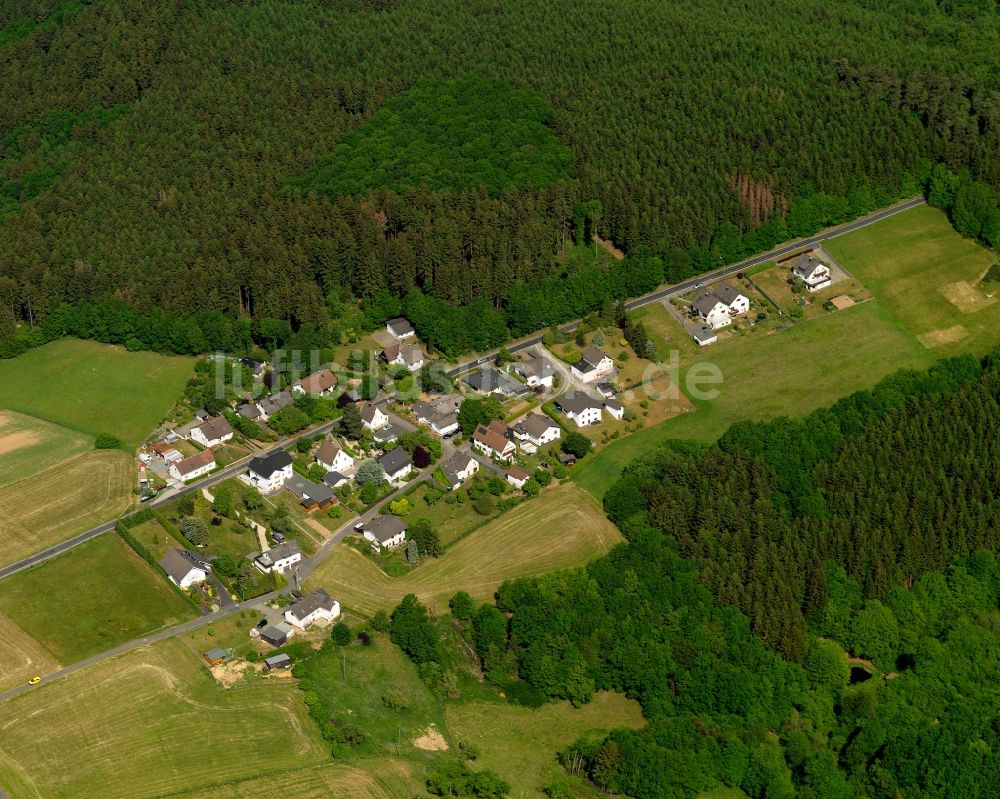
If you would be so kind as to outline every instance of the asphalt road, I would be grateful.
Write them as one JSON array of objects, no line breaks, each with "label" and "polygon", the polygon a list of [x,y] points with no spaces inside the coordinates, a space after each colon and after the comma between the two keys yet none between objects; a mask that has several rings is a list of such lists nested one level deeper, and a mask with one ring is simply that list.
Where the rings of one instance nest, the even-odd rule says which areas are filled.
[{"label": "asphalt road", "polygon": [[[919,196],[861,218],[829,229],[815,236],[802,239],[767,252],[695,277],[679,284],[672,285],[626,303],[626,309],[631,310],[680,294],[686,293],[702,285],[732,275],[802,249],[815,246],[825,241],[863,228],[892,216],[923,204],[925,199]],[[0,568],[1,579],[68,550],[84,542],[113,529],[115,521],[111,520],[22,560]],[[164,504],[186,494],[217,483],[241,472],[252,456],[247,457],[188,486],[155,499],[148,503],[154,507]],[[447,376],[455,377],[475,367],[494,361],[496,352],[459,364],[446,371]],[[289,446],[301,435],[314,435],[329,432],[336,422],[329,422],[276,443],[274,448]],[[543,335],[537,334],[520,340],[508,347],[510,352],[519,352],[543,342]],[[575,329],[579,320],[560,326],[561,331],[569,332]]]}]

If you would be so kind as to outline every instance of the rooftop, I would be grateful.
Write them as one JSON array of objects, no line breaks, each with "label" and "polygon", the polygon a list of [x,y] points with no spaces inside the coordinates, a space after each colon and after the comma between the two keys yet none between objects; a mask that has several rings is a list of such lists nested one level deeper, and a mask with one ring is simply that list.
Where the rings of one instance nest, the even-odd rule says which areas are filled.
[{"label": "rooftop", "polygon": [[263,456],[257,456],[251,459],[249,466],[249,470],[264,479],[270,478],[274,473],[291,465],[293,461],[292,456],[284,450],[279,449],[271,452]]},{"label": "rooftop", "polygon": [[217,416],[204,422],[195,429],[200,429],[202,433],[208,441],[218,440],[233,434],[233,430],[230,424],[226,418],[222,416]]},{"label": "rooftop", "polygon": [[190,474],[206,466],[215,464],[214,453],[210,447],[192,456],[176,461],[174,465],[182,477],[187,474]]},{"label": "rooftop", "polygon": [[390,515],[382,515],[377,517],[365,526],[365,530],[370,533],[380,542],[384,542],[391,539],[407,529],[407,525],[401,517]]},{"label": "rooftop", "polygon": [[335,602],[323,588],[319,588],[290,604],[288,609],[297,619],[303,619],[318,609],[322,608],[332,612],[335,606]]}]

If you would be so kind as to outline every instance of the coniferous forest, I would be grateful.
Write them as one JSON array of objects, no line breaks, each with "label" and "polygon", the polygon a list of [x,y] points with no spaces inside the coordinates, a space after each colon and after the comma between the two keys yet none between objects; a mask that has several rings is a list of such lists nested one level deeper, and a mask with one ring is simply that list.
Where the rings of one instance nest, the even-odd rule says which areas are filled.
[{"label": "coniferous forest", "polygon": [[551,284],[578,278],[597,301],[626,291],[599,275],[578,275],[564,248],[597,232],[631,254],[656,260],[659,279],[678,279],[924,190],[938,167],[940,203],[953,211],[962,232],[995,244],[1000,235],[1000,31],[996,2],[905,0],[660,3],[649,0],[498,3],[460,0],[339,0],[331,3],[102,0],[5,0],[0,9],[0,338],[7,353],[15,322],[42,323],[62,304],[97,303],[81,320],[65,310],[50,335],[89,329],[98,338],[171,351],[266,341],[259,321],[277,319],[318,346],[337,342],[356,299],[426,297],[447,307],[493,309],[485,331],[469,339],[454,326],[427,336],[451,353],[575,315],[581,302],[549,299]]}]

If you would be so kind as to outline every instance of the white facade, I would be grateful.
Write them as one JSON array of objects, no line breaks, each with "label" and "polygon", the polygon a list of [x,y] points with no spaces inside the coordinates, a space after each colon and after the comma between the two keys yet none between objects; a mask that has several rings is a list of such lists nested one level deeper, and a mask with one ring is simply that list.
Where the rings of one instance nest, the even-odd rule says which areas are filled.
[{"label": "white facade", "polygon": [[518,433],[515,429],[515,435],[522,441],[528,441],[536,447],[540,447],[557,440],[561,437],[561,430],[559,426],[553,423],[540,434],[536,434],[528,432]]},{"label": "white facade", "polygon": [[602,418],[602,411],[600,407],[592,406],[577,412],[568,412],[567,416],[576,423],[580,427],[593,425],[601,422]]},{"label": "white facade", "polygon": [[508,472],[506,476],[507,482],[518,489],[522,489],[524,485],[529,478],[529,476],[521,477],[516,476]]},{"label": "white facade", "polygon": [[593,382],[602,379],[611,374],[614,370],[614,364],[611,358],[605,355],[593,368],[583,371],[576,365],[570,366],[572,375],[577,379],[583,382]]},{"label": "white facade", "polygon": [[207,578],[207,572],[202,568],[192,565],[187,574],[183,576],[180,580],[176,580],[173,576],[169,576],[169,579],[181,588],[185,589],[196,583],[204,582]]},{"label": "white facade", "polygon": [[[372,404],[369,413],[362,412],[363,425],[370,430],[374,431],[379,430],[388,425],[389,420],[387,415],[377,406]],[[366,418],[367,415],[371,418]]]},{"label": "white facade", "polygon": [[460,481],[464,482],[472,477],[479,471],[480,465],[478,461],[471,457],[469,457],[468,462],[464,469],[458,470],[455,471],[455,475]]},{"label": "white facade", "polygon": [[390,474],[383,469],[387,480],[390,482],[395,482],[401,480],[411,473],[413,469],[412,464],[406,463],[400,468],[391,474]]},{"label": "white facade", "polygon": [[830,271],[828,267],[822,263],[811,258],[808,264],[796,264],[792,271],[794,276],[803,282],[807,289],[811,292],[817,291],[828,286],[832,283]]},{"label": "white facade", "polygon": [[302,554],[298,551],[294,551],[284,556],[276,558],[264,559],[264,556],[270,553],[265,553],[255,559],[254,564],[258,570],[264,573],[268,573],[272,571],[284,572],[292,566],[302,560]]},{"label": "white facade", "polygon": [[231,431],[217,438],[209,439],[205,434],[201,426],[192,429],[190,439],[205,447],[215,447],[233,438],[233,432]]},{"label": "white facade", "polygon": [[286,466],[276,470],[269,476],[263,476],[253,471],[253,469],[248,470],[248,476],[250,484],[262,493],[272,493],[279,490],[284,485],[285,481],[292,477],[293,469],[290,464]]},{"label": "white facade", "polygon": [[376,550],[382,548],[393,549],[402,545],[405,541],[405,530],[401,531],[385,541],[380,541],[372,532],[365,530],[363,534],[365,539],[369,541]]},{"label": "white facade", "polygon": [[620,403],[614,402],[606,402],[604,408],[614,419],[621,420],[624,415],[624,408]]},{"label": "white facade", "polygon": [[184,464],[184,461],[178,461],[171,464],[168,471],[171,477],[180,481],[187,481],[196,479],[211,472],[217,466],[213,458],[211,461],[188,472],[183,472],[177,467]]},{"label": "white facade", "polygon": [[729,312],[729,308],[721,301],[717,301],[713,307],[708,312],[700,314],[702,319],[707,325],[713,329],[718,329],[725,326],[730,325],[732,320]]},{"label": "white facade", "polygon": [[301,618],[297,616],[295,610],[291,609],[284,611],[284,617],[286,622],[299,629],[304,630],[313,623],[327,624],[338,618],[341,614],[340,604],[337,600],[333,600],[333,605],[332,609],[325,607],[319,607]]},{"label": "white facade", "polygon": [[337,452],[330,463],[320,459],[317,455],[316,462],[330,471],[344,472],[350,469],[354,466],[354,460],[346,451],[341,448]]}]

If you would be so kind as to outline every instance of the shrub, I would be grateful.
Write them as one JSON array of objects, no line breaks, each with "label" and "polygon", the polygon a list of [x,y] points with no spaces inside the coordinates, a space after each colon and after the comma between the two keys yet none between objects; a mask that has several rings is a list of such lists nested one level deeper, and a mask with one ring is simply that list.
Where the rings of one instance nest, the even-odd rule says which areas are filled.
[{"label": "shrub", "polygon": [[347,646],[352,642],[353,638],[351,631],[347,624],[342,621],[338,621],[333,627],[331,631],[331,639],[336,646]]},{"label": "shrub", "polygon": [[101,433],[95,439],[95,449],[119,449],[128,450],[123,440],[111,434],[105,433]]}]

